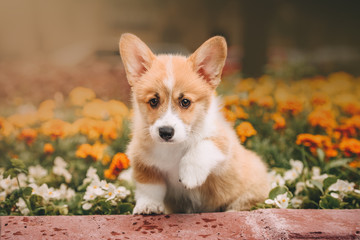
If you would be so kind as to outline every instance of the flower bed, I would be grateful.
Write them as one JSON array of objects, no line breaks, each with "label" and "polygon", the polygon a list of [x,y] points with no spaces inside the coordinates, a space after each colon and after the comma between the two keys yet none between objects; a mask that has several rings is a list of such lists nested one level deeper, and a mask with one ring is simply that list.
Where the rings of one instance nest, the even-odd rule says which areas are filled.
[{"label": "flower bed", "polygon": [[[286,81],[266,76],[256,79],[241,79],[235,76],[226,77],[219,94],[224,96],[224,115],[233,125],[240,139],[246,147],[255,151],[268,163],[273,188],[265,202],[257,204],[254,208],[316,208],[329,209],[360,208],[360,139],[360,87],[355,77],[345,73],[335,73],[325,77],[317,77],[292,81]],[[0,215],[73,215],[96,214],[131,214],[134,202],[132,191],[133,187],[127,169],[132,162],[123,153],[129,138],[129,117],[131,113],[125,104],[116,100],[107,101],[96,98],[94,91],[87,88],[79,87],[72,90],[66,99],[58,97],[44,101],[38,106],[26,105],[20,106],[11,113],[3,113],[0,122]]]}]

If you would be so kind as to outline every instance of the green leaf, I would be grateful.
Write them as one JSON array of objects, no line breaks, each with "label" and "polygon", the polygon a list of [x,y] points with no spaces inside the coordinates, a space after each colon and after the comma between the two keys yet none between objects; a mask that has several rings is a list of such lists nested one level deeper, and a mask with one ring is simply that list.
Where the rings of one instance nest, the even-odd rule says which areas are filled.
[{"label": "green leaf", "polygon": [[23,192],[24,196],[30,196],[32,194],[32,190],[34,190],[30,187],[27,187],[23,189]]},{"label": "green leaf", "polygon": [[327,178],[323,181],[323,187],[326,191],[332,184],[337,183],[335,182],[339,179],[333,176],[331,176]]},{"label": "green leaf", "polygon": [[31,194],[30,201],[30,205],[32,209],[34,209],[40,206],[44,205],[44,200],[41,196],[34,194],[32,196]]},{"label": "green leaf", "polygon": [[131,214],[133,210],[134,206],[133,204],[129,203],[119,203],[118,206],[118,208],[120,212],[120,214],[127,214],[127,213]]},{"label": "green leaf", "polygon": [[278,195],[283,194],[289,191],[287,187],[285,186],[278,186],[274,188],[270,191],[269,195],[269,199],[275,199]]},{"label": "green leaf", "polygon": [[306,209],[317,209],[319,208],[318,204],[314,201],[311,200],[307,197],[306,196],[303,200],[303,202],[301,206],[301,208]]},{"label": "green leaf", "polygon": [[323,185],[320,181],[316,180],[310,180],[310,183],[313,184],[316,188],[320,190],[322,194],[324,194],[323,187]]},{"label": "green leaf", "polygon": [[340,208],[340,200],[331,196],[327,194],[325,196],[321,197],[321,199],[319,205],[321,208],[326,209],[336,209]]},{"label": "green leaf", "polygon": [[325,155],[323,150],[321,148],[317,148],[317,151],[316,149],[318,157],[321,162],[324,162]]},{"label": "green leaf", "polygon": [[19,159],[12,159],[10,160],[13,167],[23,171],[26,171],[26,167],[23,161]]},{"label": "green leaf", "polygon": [[327,171],[333,168],[341,167],[346,166],[347,166],[347,164],[353,159],[349,158],[343,158],[341,159],[333,160],[326,164],[324,170]]},{"label": "green leaf", "polygon": [[36,208],[34,211],[34,214],[37,215],[45,215],[46,214],[46,210],[45,207],[38,207],[40,208]]}]

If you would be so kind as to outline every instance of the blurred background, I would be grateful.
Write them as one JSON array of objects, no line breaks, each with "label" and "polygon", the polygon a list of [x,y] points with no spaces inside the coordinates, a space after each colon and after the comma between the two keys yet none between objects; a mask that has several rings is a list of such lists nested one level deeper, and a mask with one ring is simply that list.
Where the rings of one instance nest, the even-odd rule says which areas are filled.
[{"label": "blurred background", "polygon": [[117,99],[128,102],[129,98],[129,90],[118,52],[118,43],[120,35],[125,32],[135,33],[157,53],[176,53],[189,54],[208,38],[214,35],[224,35],[230,48],[224,74],[239,74],[245,77],[258,77],[265,74],[294,80],[308,76],[323,75],[338,71],[345,71],[356,76],[360,75],[360,1],[312,0],[293,1],[289,0],[180,0],[75,0],[0,0],[0,105],[19,105],[30,101],[36,103],[46,98],[61,97],[77,86],[91,87],[103,99]]}]

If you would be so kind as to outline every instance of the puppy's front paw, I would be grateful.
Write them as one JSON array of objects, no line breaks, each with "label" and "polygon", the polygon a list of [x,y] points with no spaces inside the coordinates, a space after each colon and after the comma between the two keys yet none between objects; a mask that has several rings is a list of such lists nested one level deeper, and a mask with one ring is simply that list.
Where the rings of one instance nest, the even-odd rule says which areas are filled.
[{"label": "puppy's front paw", "polygon": [[139,202],[138,200],[133,210],[133,214],[142,214],[146,215],[151,214],[164,214],[165,212],[165,207],[163,203],[159,203],[154,201],[143,200],[140,200]]},{"label": "puppy's front paw", "polygon": [[180,182],[188,189],[192,189],[201,186],[206,180],[208,176],[209,172],[199,166],[187,164],[182,164],[184,165],[180,165],[179,178],[179,182]]}]

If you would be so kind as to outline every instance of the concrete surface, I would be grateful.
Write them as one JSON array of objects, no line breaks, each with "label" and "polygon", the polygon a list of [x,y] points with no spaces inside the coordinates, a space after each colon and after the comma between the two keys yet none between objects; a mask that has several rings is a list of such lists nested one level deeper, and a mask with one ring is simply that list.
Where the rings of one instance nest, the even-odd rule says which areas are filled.
[{"label": "concrete surface", "polygon": [[114,239],[360,239],[360,210],[288,210],[270,209],[244,212],[186,214],[139,216],[126,215],[118,216],[113,215],[79,216],[35,216],[31,217],[19,216],[6,216],[0,217],[0,240],[15,239]]}]

